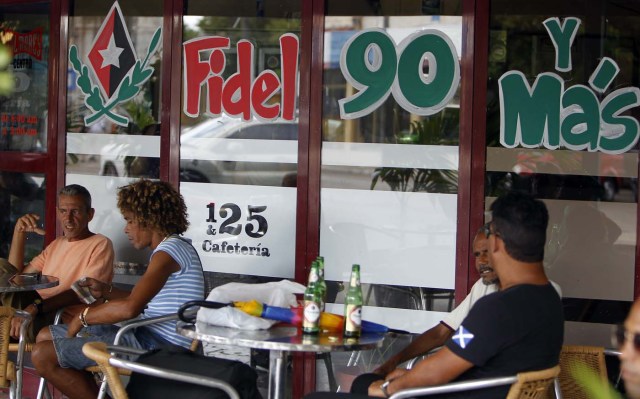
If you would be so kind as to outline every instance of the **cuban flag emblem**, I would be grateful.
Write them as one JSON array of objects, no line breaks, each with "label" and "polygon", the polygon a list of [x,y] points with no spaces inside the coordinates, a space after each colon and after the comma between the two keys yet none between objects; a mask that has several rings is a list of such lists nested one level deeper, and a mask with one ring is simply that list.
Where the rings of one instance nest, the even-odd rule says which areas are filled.
[{"label": "cuban flag emblem", "polygon": [[454,335],[453,334],[452,340],[458,344],[463,349],[473,340],[474,336],[472,333],[467,330],[461,325]]},{"label": "cuban flag emblem", "polygon": [[107,16],[104,20],[95,38],[88,55],[89,63],[98,81],[100,89],[105,98],[109,99],[113,97],[124,79],[136,62],[136,57],[134,48],[120,8],[118,3],[115,1]]}]

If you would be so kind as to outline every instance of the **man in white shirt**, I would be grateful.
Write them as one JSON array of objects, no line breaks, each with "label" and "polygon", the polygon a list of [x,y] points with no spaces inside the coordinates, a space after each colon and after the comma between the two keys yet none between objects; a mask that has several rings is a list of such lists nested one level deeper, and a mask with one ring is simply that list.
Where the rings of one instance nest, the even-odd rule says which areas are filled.
[{"label": "man in white shirt", "polygon": [[442,346],[453,334],[458,328],[475,302],[481,297],[499,290],[499,282],[498,277],[489,263],[488,250],[488,242],[485,230],[487,225],[485,225],[477,232],[473,242],[473,252],[475,260],[475,266],[481,278],[477,281],[464,301],[445,317],[440,323],[423,333],[402,350],[390,358],[383,364],[373,371],[373,373],[385,376],[396,368],[401,363],[427,353],[433,349]]}]

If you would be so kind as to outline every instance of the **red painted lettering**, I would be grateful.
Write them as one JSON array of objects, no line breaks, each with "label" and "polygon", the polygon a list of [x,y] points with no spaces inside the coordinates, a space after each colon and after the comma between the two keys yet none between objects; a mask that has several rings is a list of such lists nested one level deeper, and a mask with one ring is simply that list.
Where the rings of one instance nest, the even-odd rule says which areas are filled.
[{"label": "red painted lettering", "polygon": [[[207,88],[206,114],[216,116],[224,112],[232,116],[239,116],[248,121],[254,116],[263,120],[272,120],[281,117],[286,120],[294,120],[296,112],[296,104],[298,72],[299,42],[294,34],[286,34],[280,37],[281,61],[280,78],[273,70],[264,70],[254,80],[254,45],[246,40],[240,40],[237,44],[237,71],[225,81],[222,77],[226,61],[225,55],[221,49],[229,48],[229,39],[220,37],[205,37],[194,39],[184,43],[184,77],[184,96],[183,113],[194,118],[199,116],[203,86]],[[208,62],[201,61],[201,52],[211,50]],[[279,105],[272,100],[280,90],[281,95]]]},{"label": "red painted lettering", "polygon": [[[200,61],[200,52],[204,50],[224,48],[228,48],[230,39],[222,37],[206,37],[189,40],[183,44],[184,52],[184,103],[183,110],[186,115],[196,118],[199,114],[199,110],[201,94],[201,88],[205,80],[211,72],[211,63]],[[211,56],[212,58],[216,52],[214,51]]]}]

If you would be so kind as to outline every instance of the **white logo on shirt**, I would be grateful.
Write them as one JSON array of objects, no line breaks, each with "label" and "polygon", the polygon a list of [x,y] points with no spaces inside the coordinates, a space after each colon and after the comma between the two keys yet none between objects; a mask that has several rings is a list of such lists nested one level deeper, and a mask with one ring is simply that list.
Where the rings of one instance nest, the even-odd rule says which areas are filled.
[{"label": "white logo on shirt", "polygon": [[453,334],[452,340],[457,343],[460,347],[464,349],[473,339],[474,335],[468,331],[461,325],[454,335]]}]

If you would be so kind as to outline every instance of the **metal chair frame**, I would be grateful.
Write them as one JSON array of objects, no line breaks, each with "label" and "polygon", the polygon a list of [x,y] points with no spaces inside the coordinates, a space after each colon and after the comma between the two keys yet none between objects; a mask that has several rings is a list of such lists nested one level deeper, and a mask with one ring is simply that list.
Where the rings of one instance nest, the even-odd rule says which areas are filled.
[{"label": "metal chair frame", "polygon": [[506,399],[512,399],[519,398],[522,386],[528,382],[542,380],[549,380],[546,388],[537,390],[538,396],[522,396],[529,398],[543,398],[548,388],[557,377],[560,371],[559,365],[551,368],[543,370],[519,373],[515,376],[511,376],[481,379],[458,382],[429,387],[405,389],[392,394],[388,399],[399,399],[410,398],[420,396],[428,396],[446,393],[451,393],[468,391],[508,385],[512,386]]},{"label": "metal chair frame", "polygon": [[[149,375],[156,377],[174,380],[188,383],[201,385],[222,390],[232,399],[240,399],[239,395],[233,386],[224,381],[183,372],[147,365],[116,357],[117,354],[138,355],[145,353],[145,351],[121,346],[114,345],[108,346],[103,343],[97,342],[93,342],[86,344],[83,348],[83,352],[92,359],[97,361],[101,367],[108,367],[102,359],[98,359],[99,356],[108,356],[108,364],[109,366]],[[126,392],[121,384],[115,389],[111,389],[117,399],[126,397]]]}]

